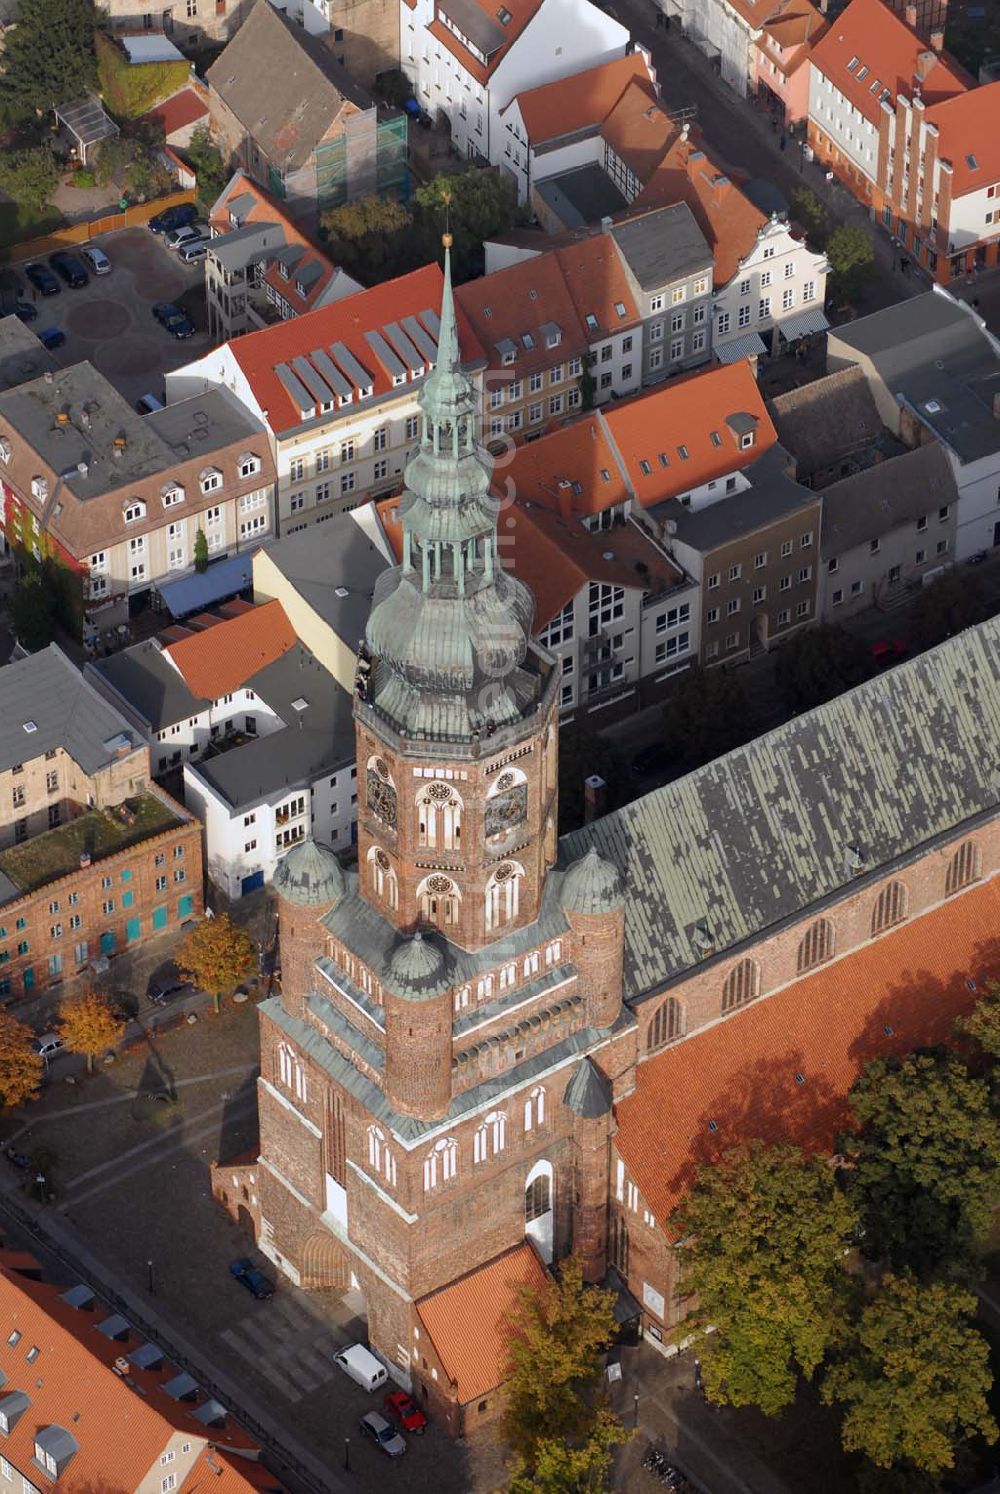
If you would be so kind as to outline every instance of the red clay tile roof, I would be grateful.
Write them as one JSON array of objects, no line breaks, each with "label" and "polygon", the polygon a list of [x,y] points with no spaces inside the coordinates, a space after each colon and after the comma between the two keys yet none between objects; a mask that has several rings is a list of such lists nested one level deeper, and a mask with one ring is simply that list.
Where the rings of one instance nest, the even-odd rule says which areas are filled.
[{"label": "red clay tile roof", "polygon": [[[488,0],[473,0],[488,20],[499,27],[498,13],[502,7],[510,18],[502,29],[504,38],[503,44],[490,55],[485,66],[471,54],[455,34],[436,18],[427,28],[428,32],[444,45],[459,61],[464,69],[480,83],[485,84],[498,65],[508,54],[513,43],[525,29],[541,6],[543,0],[506,0],[503,7]],[[437,9],[447,11],[446,3]]]},{"label": "red clay tile roof", "polygon": [[627,501],[631,493],[601,418],[595,414],[554,430],[535,441],[515,447],[510,464],[500,476],[511,479],[516,497],[523,502],[537,503],[563,514],[585,515],[598,513]]},{"label": "red clay tile roof", "polygon": [[522,92],[515,99],[531,145],[536,149],[543,143],[596,127],[606,118],[633,79],[646,90],[649,102],[655,100],[655,91],[643,53],[635,52],[562,79]]},{"label": "red clay tile roof", "polygon": [[[557,258],[578,316],[590,341],[600,334],[606,335],[636,324],[640,318],[622,261],[610,236],[601,233],[555,250]],[[587,316],[596,317],[598,328],[587,325]],[[618,305],[624,307],[624,316],[617,309]]]},{"label": "red clay tile roof", "polygon": [[886,88],[893,108],[898,93],[912,100],[918,75],[921,96],[928,107],[965,90],[973,81],[948,54],[937,54],[881,0],[852,0],[811,52],[811,63],[876,127],[881,117],[880,96]]},{"label": "red clay tile roof", "polygon": [[[747,360],[674,379],[635,398],[611,404],[601,412],[637,498],[646,507],[733,472],[755,461],[776,443],[778,436]],[[726,417],[746,413],[757,419],[754,446],[742,451],[738,438],[726,423]],[[688,456],[681,456],[682,445]]]},{"label": "red clay tile roof", "polygon": [[192,693],[202,699],[215,700],[243,686],[252,676],[295,646],[296,636],[280,602],[272,600],[228,620],[212,619],[213,625],[169,645],[164,651],[181,674]]},{"label": "red clay tile roof", "polygon": [[675,133],[670,145],[633,205],[637,209],[653,208],[683,201],[689,206],[715,257],[713,281],[716,287],[727,284],[756,243],[758,231],[768,221],[712,158],[697,134]]},{"label": "red clay tile roof", "polygon": [[764,34],[774,38],[783,48],[800,47],[806,42],[813,48],[829,27],[829,23],[821,12],[807,0],[790,0],[786,7],[773,15],[760,26]]},{"label": "red clay tile roof", "polygon": [[[320,252],[285,213],[281,205],[241,171],[234,175],[221,198],[214,205],[209,221],[215,235],[223,235],[236,230],[231,215],[232,204],[238,200],[240,204],[239,227],[260,223],[273,223],[280,227],[286,245],[299,245],[307,251],[305,256],[294,268],[287,279],[283,278],[272,259],[263,276],[298,315],[313,308],[338,270],[326,256]],[[320,272],[304,297],[295,289],[297,273],[312,265],[318,265]]]},{"label": "red clay tile roof", "polygon": [[208,106],[201,93],[189,87],[181,90],[158,105],[144,117],[162,124],[165,136],[168,141],[175,132],[208,116],[209,112]]},{"label": "red clay tile roof", "polygon": [[[666,1222],[702,1166],[742,1140],[791,1141],[808,1150],[830,1152],[847,1118],[845,1096],[868,1059],[947,1040],[955,1017],[970,1010],[977,997],[966,983],[1000,973],[1000,885],[994,880],[968,891],[845,957],[677,1044],[638,1067],[636,1091],[616,1107],[618,1149],[658,1222]],[[652,1002],[642,1009],[651,1016]]]},{"label": "red clay tile roof", "polygon": [[[939,128],[938,156],[953,164],[952,196],[956,197],[1000,183],[1000,82],[993,82],[958,95],[928,111],[928,119]],[[970,165],[970,155],[976,164]]]},{"label": "red clay tile roof", "polygon": [[[163,1394],[162,1386],[176,1372],[169,1367],[157,1372],[127,1368],[131,1386],[112,1366],[146,1339],[133,1331],[127,1342],[113,1342],[95,1330],[113,1312],[98,1301],[93,1312],[73,1308],[59,1299],[67,1288],[25,1278],[9,1268],[7,1254],[0,1250],[0,1317],[5,1324],[0,1341],[0,1369],[5,1377],[4,1395],[19,1389],[31,1402],[4,1439],[3,1455],[37,1486],[40,1474],[33,1466],[36,1432],[48,1426],[63,1428],[78,1446],[58,1482],[59,1490],[134,1490],[160,1472],[159,1456],[173,1446],[178,1494],[211,1489],[222,1494],[251,1494],[262,1471],[250,1461],[237,1469],[217,1447],[220,1440],[253,1455],[254,1444],[230,1417],[221,1436],[191,1419],[192,1403],[178,1403]],[[186,1456],[180,1452],[181,1440],[191,1442],[192,1467],[182,1476]],[[12,1345],[7,1339],[16,1329],[20,1336]],[[37,1348],[38,1356],[28,1363],[27,1354]],[[267,1485],[274,1489],[276,1480],[268,1475]]]},{"label": "red clay tile roof", "polygon": [[[425,311],[439,315],[444,280],[441,268],[434,262],[412,272],[280,324],[237,338],[229,345],[273,431],[279,433],[302,424],[301,412],[277,375],[276,368],[341,341],[371,378],[375,396],[391,392],[392,375],[365,339],[365,334],[412,315],[419,320]],[[483,361],[483,351],[460,306],[457,315],[461,355],[465,366]]]},{"label": "red clay tile roof", "polygon": [[645,184],[661,160],[676,130],[660,102],[650,94],[649,87],[636,80],[626,87],[604,120],[601,129],[601,137],[639,178]]},{"label": "red clay tile roof", "polygon": [[[588,349],[588,341],[557,257],[549,252],[519,262],[456,288],[455,301],[463,310],[485,352],[490,367],[518,380],[535,370],[548,368],[558,361],[581,355]],[[562,334],[557,350],[548,348],[540,327],[553,322]],[[505,367],[497,344],[507,339],[516,345],[516,362]],[[521,340],[528,333],[535,344],[529,349]]]},{"label": "red clay tile roof", "polygon": [[549,1279],[532,1245],[525,1241],[415,1304],[417,1312],[456,1391],[459,1404],[466,1404],[497,1388],[507,1379],[511,1319],[520,1304],[519,1286],[540,1290]]}]

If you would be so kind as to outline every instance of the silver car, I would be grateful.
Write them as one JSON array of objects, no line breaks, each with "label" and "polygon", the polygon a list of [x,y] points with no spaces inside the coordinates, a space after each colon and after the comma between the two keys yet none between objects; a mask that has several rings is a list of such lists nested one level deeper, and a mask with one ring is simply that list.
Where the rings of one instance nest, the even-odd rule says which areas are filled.
[{"label": "silver car", "polygon": [[101,248],[95,245],[89,245],[81,250],[81,256],[96,276],[102,276],[112,272],[112,262]]},{"label": "silver car", "polygon": [[180,227],[166,234],[164,238],[164,243],[169,249],[176,250],[187,244],[202,240],[207,237],[207,230],[205,225],[200,223],[193,225]]},{"label": "silver car", "polygon": [[406,1450],[406,1443],[404,1438],[385,1417],[376,1412],[370,1412],[360,1419],[361,1433],[375,1442],[387,1455],[394,1457],[402,1455]]}]

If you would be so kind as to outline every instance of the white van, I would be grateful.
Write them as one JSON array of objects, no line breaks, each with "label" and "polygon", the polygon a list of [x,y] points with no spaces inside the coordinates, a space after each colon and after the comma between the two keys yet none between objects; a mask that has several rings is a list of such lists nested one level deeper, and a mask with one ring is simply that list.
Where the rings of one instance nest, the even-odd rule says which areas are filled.
[{"label": "white van", "polygon": [[386,1383],[388,1376],[386,1366],[361,1344],[354,1344],[334,1356],[335,1363],[367,1391],[374,1391]]}]

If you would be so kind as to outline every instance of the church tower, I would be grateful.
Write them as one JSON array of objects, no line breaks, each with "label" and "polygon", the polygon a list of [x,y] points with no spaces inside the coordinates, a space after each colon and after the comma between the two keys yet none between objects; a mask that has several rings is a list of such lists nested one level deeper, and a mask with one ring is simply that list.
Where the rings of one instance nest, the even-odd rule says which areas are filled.
[{"label": "church tower", "polygon": [[363,894],[401,930],[435,928],[465,950],[474,950],[537,918],[546,872],[554,860],[557,768],[556,700],[551,661],[531,643],[533,600],[527,588],[501,565],[498,553],[497,502],[491,493],[492,459],[479,447],[476,391],[461,368],[450,272],[450,248],[445,244],[445,278],[437,362],[421,393],[421,445],[405,470],[406,492],[401,503],[403,563],[380,577],[361,655],[355,709],[359,790],[358,843]]},{"label": "church tower", "polygon": [[500,561],[491,458],[480,448],[476,393],[461,367],[447,238],[437,359],[421,390],[421,443],[406,468],[401,563],[381,576],[359,655],[355,691],[358,794],[358,873],[342,873],[332,852],[305,842],[291,849],[275,873],[284,977],[282,994],[261,1003],[260,1156],[247,1184],[261,1250],[303,1287],[356,1290],[364,1299],[369,1342],[460,1428],[493,1407],[493,1397],[477,1395],[470,1412],[448,1363],[440,1362],[423,1312],[453,1283],[496,1268],[529,1273],[577,1247],[589,1280],[605,1273],[612,1104],[633,1085],[636,1024],[621,1002],[625,894],[618,871],[593,851],[565,870],[556,867],[558,673],[554,659],[531,638],[532,594]]}]

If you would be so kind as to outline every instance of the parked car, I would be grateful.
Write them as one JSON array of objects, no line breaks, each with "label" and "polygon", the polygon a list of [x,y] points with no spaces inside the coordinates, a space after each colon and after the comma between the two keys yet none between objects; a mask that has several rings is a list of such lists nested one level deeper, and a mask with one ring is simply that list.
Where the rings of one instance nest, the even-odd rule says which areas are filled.
[{"label": "parked car", "polygon": [[334,1362],[360,1386],[370,1392],[384,1386],[388,1379],[388,1372],[384,1363],[375,1356],[363,1344],[353,1344],[334,1355]]},{"label": "parked car", "polygon": [[165,408],[164,402],[155,395],[151,393],[147,393],[142,396],[136,401],[135,408],[138,413],[143,414],[149,414]]},{"label": "parked car", "polygon": [[33,303],[18,301],[15,307],[15,313],[22,322],[29,323],[35,321],[38,315],[37,307]]},{"label": "parked car", "polygon": [[65,250],[59,250],[49,256],[49,265],[70,288],[81,288],[89,284],[89,276],[80,256]]},{"label": "parked car", "polygon": [[193,223],[197,215],[193,204],[180,204],[167,209],[149,220],[148,227],[154,235],[161,235],[171,232],[176,229]]},{"label": "parked car", "polygon": [[257,1300],[265,1300],[273,1296],[275,1288],[271,1280],[255,1267],[249,1258],[241,1258],[231,1262],[229,1269],[234,1278],[242,1284]]},{"label": "parked car", "polygon": [[130,992],[119,990],[112,993],[108,1001],[108,1007],[111,1014],[117,1021],[127,1023],[136,1019],[138,1015],[139,1005],[137,998]]},{"label": "parked car", "polygon": [[177,228],[167,233],[164,237],[164,242],[169,249],[177,250],[187,244],[207,238],[207,230],[205,226],[200,224],[195,225],[189,224]]},{"label": "parked car", "polygon": [[66,341],[66,335],[61,329],[52,327],[44,329],[36,334],[39,340],[48,350],[53,351],[63,346]]},{"label": "parked car", "polygon": [[206,255],[210,241],[206,236],[195,240],[190,240],[181,245],[178,251],[178,258],[185,263],[192,263]]},{"label": "parked car", "polygon": [[427,1418],[411,1395],[401,1389],[385,1395],[383,1405],[386,1414],[393,1420],[397,1422],[407,1431],[421,1436],[427,1427]]},{"label": "parked car", "polygon": [[112,263],[105,252],[97,246],[89,245],[81,251],[84,260],[96,276],[108,275],[112,270]]},{"label": "parked car", "polygon": [[162,967],[151,976],[147,986],[147,998],[151,1003],[159,1005],[165,1004],[177,996],[192,989],[190,983],[183,978],[176,966],[171,963]]},{"label": "parked car", "polygon": [[37,262],[32,262],[25,267],[25,276],[31,284],[41,295],[46,297],[60,293],[60,286],[57,277],[47,266]]},{"label": "parked car", "polygon": [[31,1045],[33,1050],[45,1059],[52,1057],[64,1047],[64,1041],[58,1034],[46,1033],[34,1039]]},{"label": "parked car", "polygon": [[175,303],[153,303],[152,315],[174,338],[183,339],[194,336],[195,328],[189,317]]},{"label": "parked car", "polygon": [[883,669],[899,662],[907,656],[908,650],[904,642],[898,639],[883,640],[873,643],[870,650],[871,657],[878,668]]},{"label": "parked car", "polygon": [[375,1412],[369,1412],[359,1420],[362,1434],[375,1442],[387,1455],[394,1457],[402,1455],[406,1449],[405,1439],[383,1416]]}]

